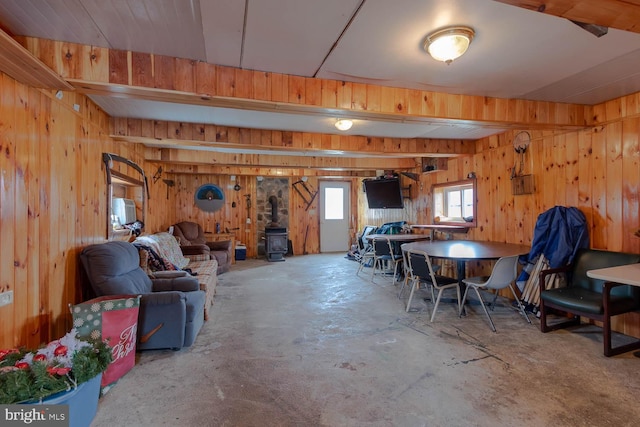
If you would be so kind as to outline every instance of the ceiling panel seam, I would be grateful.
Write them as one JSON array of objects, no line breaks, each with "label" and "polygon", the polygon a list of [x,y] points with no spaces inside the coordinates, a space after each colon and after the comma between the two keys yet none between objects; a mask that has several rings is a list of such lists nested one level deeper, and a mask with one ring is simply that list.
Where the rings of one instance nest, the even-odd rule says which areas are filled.
[{"label": "ceiling panel seam", "polygon": [[316,78],[320,70],[328,58],[334,50],[344,35],[351,25],[355,18],[358,14],[366,1],[367,0],[362,0],[358,6],[353,13],[340,34],[332,45],[327,53],[322,60],[320,64],[313,74],[313,77]]},{"label": "ceiling panel seam", "polygon": [[249,0],[245,0],[244,14],[243,21],[243,27],[241,44],[240,51],[240,68],[244,68],[243,64],[244,56],[245,40],[247,29],[247,23]]},{"label": "ceiling panel seam", "polygon": [[106,41],[109,48],[115,48],[102,29],[95,20],[93,16],[89,11],[86,6],[84,1],[80,1],[80,5],[86,14],[86,16],[90,19],[93,24],[93,25],[100,34],[105,41]]}]

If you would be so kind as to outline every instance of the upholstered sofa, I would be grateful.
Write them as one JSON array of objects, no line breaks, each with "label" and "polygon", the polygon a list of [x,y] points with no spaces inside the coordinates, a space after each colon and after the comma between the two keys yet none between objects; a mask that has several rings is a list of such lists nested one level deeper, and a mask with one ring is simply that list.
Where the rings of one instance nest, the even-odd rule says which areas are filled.
[{"label": "upholstered sofa", "polygon": [[175,349],[191,346],[204,323],[205,292],[199,289],[199,283],[195,278],[185,275],[177,277],[150,278],[140,267],[138,249],[129,242],[112,241],[106,243],[90,245],[84,248],[80,257],[93,292],[94,296],[129,295],[141,295],[137,329],[137,349],[141,350],[170,348]]},{"label": "upholstered sofa", "polygon": [[204,232],[200,224],[189,221],[184,221],[173,225],[173,235],[177,237],[182,251],[186,257],[190,257],[194,255],[208,255],[212,258],[216,259],[218,263],[218,268],[217,273],[221,274],[229,270],[231,266],[233,258],[233,249],[231,240],[217,241],[208,241]]},{"label": "upholstered sofa", "polygon": [[190,274],[194,275],[200,284],[200,289],[206,292],[204,319],[209,320],[209,310],[213,303],[217,281],[218,264],[216,259],[212,259],[208,256],[194,255],[184,256],[176,238],[167,232],[160,232],[155,234],[140,236],[132,242],[138,248],[140,256],[140,267],[151,277],[162,276],[173,270],[185,270]]}]

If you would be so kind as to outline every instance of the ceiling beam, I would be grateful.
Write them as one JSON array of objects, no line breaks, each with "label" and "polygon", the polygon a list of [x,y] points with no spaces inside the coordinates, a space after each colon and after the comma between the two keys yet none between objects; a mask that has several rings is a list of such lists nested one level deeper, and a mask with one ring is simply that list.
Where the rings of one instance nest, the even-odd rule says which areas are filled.
[{"label": "ceiling beam", "polygon": [[340,155],[362,157],[456,157],[460,155],[470,155],[475,153],[475,142],[470,140],[410,138],[390,138],[327,134],[289,131],[281,131],[241,128],[205,124],[173,122],[120,118],[111,119],[112,132],[111,136],[114,140],[170,148],[187,148],[213,151],[248,150],[265,154],[298,155]]},{"label": "ceiling beam", "polygon": [[219,166],[261,168],[299,169],[361,171],[388,170],[412,170],[420,166],[421,162],[413,158],[398,158],[368,157],[356,158],[340,156],[333,157],[311,156],[285,156],[237,153],[223,153],[207,151],[161,148],[149,148],[145,149],[145,160],[160,164],[183,164],[196,165],[201,164]]},{"label": "ceiling beam", "polygon": [[182,164],[163,164],[163,173],[170,175],[227,175],[250,176],[287,176],[329,178],[337,179],[340,178],[369,178],[377,176],[377,171],[346,170],[330,170],[312,169],[251,167],[222,165],[208,165],[200,164],[196,165]]},{"label": "ceiling beam", "polygon": [[504,99],[479,96],[461,95],[296,76],[242,69],[144,53],[125,51],[26,37],[23,43],[43,61],[83,93],[222,107],[304,114],[321,114],[359,119],[384,120],[401,122],[467,124],[495,129],[541,129],[574,130],[589,126],[592,111],[588,106],[516,99]]},{"label": "ceiling beam", "polygon": [[[355,120],[368,120],[382,122],[406,124],[445,125],[456,125],[473,126],[486,129],[506,129],[575,130],[585,128],[587,119],[585,112],[588,106],[573,104],[557,104],[540,101],[512,100],[464,95],[453,95],[441,93],[419,91],[411,89],[400,89],[396,91],[425,92],[425,95],[415,94],[422,97],[423,101],[417,100],[416,113],[391,112],[348,108],[324,107],[313,105],[198,94],[155,88],[132,86],[72,79],[68,79],[75,89],[82,94],[211,107],[235,109],[264,112],[318,116],[333,118],[337,117]],[[398,110],[411,110],[409,106],[403,105],[408,99],[400,100],[391,95]],[[422,103],[437,103],[440,107],[434,107],[432,113],[419,113],[423,108]],[[456,112],[463,109],[468,110],[468,115]]]},{"label": "ceiling beam", "polygon": [[[356,149],[342,148],[338,145],[334,149],[329,148],[325,149],[311,147],[303,148],[269,146],[261,145],[233,144],[221,142],[208,142],[189,140],[161,139],[140,137],[123,137],[116,135],[110,135],[114,141],[143,144],[147,147],[184,149],[223,153],[242,153],[294,157],[323,156],[321,157],[339,156],[369,158],[383,158],[387,159],[396,158],[439,157],[456,157],[460,154],[432,154],[427,152],[405,151],[396,153],[383,151],[375,151],[373,146],[371,151],[357,151]],[[475,142],[468,142],[469,146],[474,147]]]},{"label": "ceiling beam", "polygon": [[627,0],[516,0],[494,0],[499,2],[568,19],[573,21],[613,28],[626,31],[640,33],[640,3]]},{"label": "ceiling beam", "polygon": [[0,70],[14,79],[24,84],[32,87],[57,90],[72,90],[73,87],[35,56],[2,30],[0,30]]}]

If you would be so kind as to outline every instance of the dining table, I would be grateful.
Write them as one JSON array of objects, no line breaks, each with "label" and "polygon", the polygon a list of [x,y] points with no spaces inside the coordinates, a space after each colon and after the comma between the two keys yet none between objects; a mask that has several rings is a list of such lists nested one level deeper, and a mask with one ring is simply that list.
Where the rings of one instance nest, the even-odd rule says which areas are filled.
[{"label": "dining table", "polygon": [[431,257],[435,258],[448,259],[456,261],[457,278],[460,284],[465,277],[466,262],[470,261],[485,260],[496,260],[504,256],[521,255],[529,254],[530,246],[526,245],[500,242],[465,240],[434,240],[425,242],[420,241],[403,245],[403,250],[414,249],[420,250],[425,252]]},{"label": "dining table", "polygon": [[606,281],[624,284],[632,286],[640,287],[640,263],[635,263],[612,267],[590,270],[586,272],[587,276],[589,277]]},{"label": "dining table", "polygon": [[460,288],[462,294],[465,290],[465,286],[463,282],[466,272],[466,264],[468,261],[489,260],[496,260],[504,256],[523,255],[528,254],[530,250],[530,246],[526,245],[500,242],[465,240],[434,240],[432,241],[418,241],[402,245],[403,252],[413,249],[423,251],[433,258],[448,259],[456,262],[456,270],[457,278]]},{"label": "dining table", "polygon": [[[633,286],[640,287],[640,263],[636,263],[632,264],[628,264],[619,266],[589,270],[586,272],[587,276],[596,279]],[[640,350],[633,353],[635,357],[640,357]]]},{"label": "dining table", "polygon": [[382,239],[386,239],[392,242],[398,242],[402,243],[420,241],[425,240],[429,240],[430,236],[426,234],[412,233],[401,233],[397,234],[369,234],[365,237],[362,238],[368,240]]}]

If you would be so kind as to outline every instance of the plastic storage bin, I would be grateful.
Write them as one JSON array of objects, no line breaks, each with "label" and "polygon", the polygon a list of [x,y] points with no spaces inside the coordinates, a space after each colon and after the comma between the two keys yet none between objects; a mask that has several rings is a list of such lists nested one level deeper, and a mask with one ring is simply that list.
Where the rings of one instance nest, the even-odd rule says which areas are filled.
[{"label": "plastic storage bin", "polygon": [[242,245],[237,245],[235,249],[235,257],[236,261],[241,260],[245,260],[246,258],[246,246]]}]

